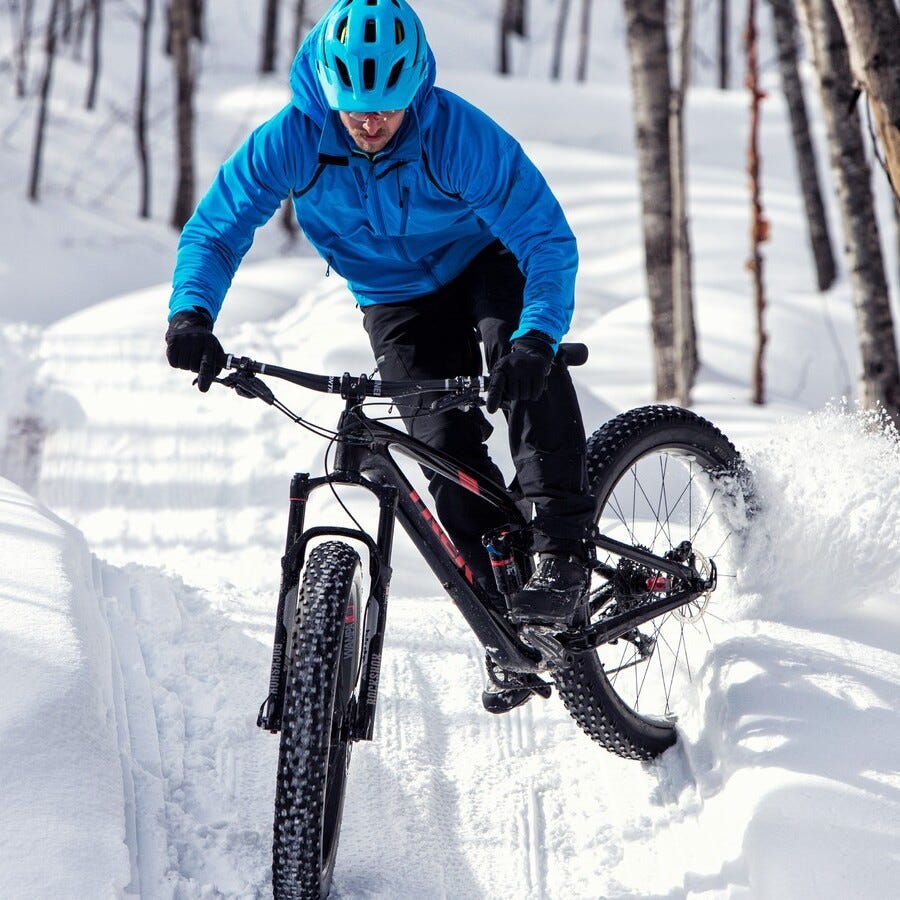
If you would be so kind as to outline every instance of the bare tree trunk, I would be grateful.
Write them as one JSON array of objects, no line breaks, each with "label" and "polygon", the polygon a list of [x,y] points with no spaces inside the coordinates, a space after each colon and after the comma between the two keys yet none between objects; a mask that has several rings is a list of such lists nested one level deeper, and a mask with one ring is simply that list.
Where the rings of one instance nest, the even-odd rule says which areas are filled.
[{"label": "bare tree trunk", "polygon": [[729,0],[718,0],[718,72],[720,89],[725,90],[729,87],[730,73],[730,49],[729,44],[730,20]]},{"label": "bare tree trunk", "polygon": [[753,362],[751,401],[759,405],[766,403],[764,361],[767,338],[764,321],[766,305],[761,245],[768,239],[769,227],[763,211],[760,188],[759,123],[761,101],[765,95],[759,85],[758,48],[758,35],[756,21],[756,0],[748,0],[747,21],[745,36],[747,56],[747,87],[751,95],[749,135],[748,140],[748,173],[751,192],[751,257],[747,265],[753,279],[756,334],[756,345]]},{"label": "bare tree trunk", "polygon": [[503,0],[499,33],[499,51],[498,72],[504,75],[511,74],[510,35],[516,35],[524,38],[526,32],[525,23],[525,0]]},{"label": "bare tree trunk", "polygon": [[62,39],[66,44],[70,41],[72,30],[73,17],[72,0],[62,0],[60,12],[62,23],[60,30]]},{"label": "bare tree trunk", "polygon": [[896,422],[900,422],[900,376],[895,335],[871,186],[871,176],[858,112],[854,107],[856,95],[852,80],[848,50],[831,0],[802,0],[811,38],[831,150],[831,162],[844,224],[846,252],[855,308],[862,366],[859,403],[866,409],[882,404]]},{"label": "bare tree trunk", "polygon": [[900,285],[900,203],[893,203],[894,211],[895,240],[896,260],[896,267],[895,274]]},{"label": "bare tree trunk", "polygon": [[45,66],[41,83],[39,108],[33,145],[31,169],[29,181],[28,197],[33,203],[39,200],[41,169],[45,132],[57,38],[57,23],[60,0],[52,0],[47,22],[45,36]]},{"label": "bare tree trunk", "polygon": [[259,69],[260,74],[266,74],[274,72],[277,53],[277,43],[280,0],[265,0],[263,15],[262,42]]},{"label": "bare tree trunk", "polygon": [[689,82],[692,44],[692,0],[678,0],[678,53],[676,57],[676,74],[670,102],[669,136],[672,174],[672,234],[673,337],[674,349],[675,399],[682,406],[689,407],[698,361],[693,310],[691,245],[688,219],[686,175],[685,171],[683,110]]},{"label": "bare tree trunk", "polygon": [[[291,242],[297,239],[299,230],[292,200],[289,196],[282,203],[280,218],[281,225]],[[292,40],[294,52],[299,48],[306,33],[305,16],[306,0],[296,0]]]},{"label": "bare tree trunk", "polygon": [[559,0],[559,7],[555,29],[551,67],[551,78],[555,80],[559,79],[561,74],[563,50],[566,27],[571,6],[571,0]]},{"label": "bare tree trunk", "polygon": [[816,269],[818,289],[824,291],[832,285],[836,277],[836,264],[823,201],[817,163],[810,132],[807,110],[798,64],[798,32],[794,0],[769,0],[772,11],[782,85],[789,111],[799,177],[809,231],[809,238]]},{"label": "bare tree trunk", "polygon": [[176,79],[176,123],[178,168],[176,194],[172,218],[172,226],[180,230],[193,212],[195,187],[193,151],[194,111],[194,74],[191,55],[191,42],[195,35],[193,0],[172,0],[170,6],[171,40]]},{"label": "bare tree trunk", "polygon": [[139,54],[139,66],[135,121],[135,129],[141,181],[139,213],[140,218],[149,218],[151,213],[150,195],[151,191],[151,178],[149,148],[147,137],[147,103],[148,99],[150,43],[154,9],[154,0],[144,0],[144,9],[141,25],[141,36]]},{"label": "bare tree trunk", "polygon": [[89,6],[91,0],[81,0],[81,2],[75,22],[75,30],[72,48],[72,56],[74,60],[79,61],[81,60]]},{"label": "bare tree trunk", "polygon": [[579,52],[576,71],[576,78],[580,83],[586,81],[590,46],[590,27],[592,0],[582,0],[581,14],[579,36]]},{"label": "bare tree trunk", "polygon": [[204,22],[205,0],[193,0],[192,36],[198,43],[205,44]]},{"label": "bare tree trunk", "polygon": [[883,148],[890,180],[895,196],[900,197],[900,14],[893,0],[834,0],[835,9],[840,20],[849,49],[853,75],[866,92],[874,113],[879,140]]},{"label": "bare tree trunk", "polygon": [[669,70],[669,51],[666,21],[666,0],[624,0],[630,60],[642,209],[645,259],[650,307],[656,382],[656,400],[666,400],[675,397],[672,246],[672,197],[669,131],[669,100],[671,89]]},{"label": "bare tree trunk", "polygon": [[21,15],[18,21],[18,32],[16,40],[14,55],[15,59],[15,92],[17,97],[21,98],[25,96],[27,88],[28,52],[33,24],[34,0],[23,0],[20,9],[18,3],[12,8],[13,16],[21,10]]},{"label": "bare tree trunk", "polygon": [[305,0],[296,0],[293,36],[293,52],[296,52],[299,48],[306,32],[305,23],[305,8],[306,4]]},{"label": "bare tree trunk", "polygon": [[[296,241],[299,231],[292,199],[288,197],[282,203],[280,215],[280,224],[290,241]],[[297,0],[294,9],[294,19],[292,35],[293,53],[299,48],[307,30],[305,20],[306,0]]]},{"label": "bare tree trunk", "polygon": [[101,64],[101,45],[103,0],[91,0],[92,21],[91,40],[91,59],[89,83],[85,104],[86,110],[94,110],[96,102],[96,96]]}]

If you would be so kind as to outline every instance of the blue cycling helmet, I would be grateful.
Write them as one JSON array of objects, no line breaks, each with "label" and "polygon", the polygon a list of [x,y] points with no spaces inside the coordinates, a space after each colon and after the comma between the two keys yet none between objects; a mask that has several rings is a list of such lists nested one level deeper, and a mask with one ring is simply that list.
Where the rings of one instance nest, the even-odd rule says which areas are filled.
[{"label": "blue cycling helmet", "polygon": [[316,66],[318,78],[329,106],[333,109],[350,112],[362,112],[404,109],[410,104],[426,75],[428,49],[422,24],[406,0],[338,0],[325,15],[320,40],[316,48]]}]

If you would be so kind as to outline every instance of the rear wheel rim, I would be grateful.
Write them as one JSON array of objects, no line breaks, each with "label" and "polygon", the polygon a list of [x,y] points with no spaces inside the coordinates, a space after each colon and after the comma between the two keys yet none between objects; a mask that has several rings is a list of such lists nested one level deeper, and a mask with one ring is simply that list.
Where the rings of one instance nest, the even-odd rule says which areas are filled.
[{"label": "rear wheel rim", "polygon": [[[688,540],[694,549],[698,571],[710,571],[710,560],[715,561],[727,587],[730,565],[721,566],[722,557],[732,539],[732,531],[718,511],[726,498],[715,476],[722,466],[696,447],[667,446],[650,449],[624,466],[599,504],[597,524],[601,533],[662,555]],[[621,701],[642,718],[672,722],[676,720],[676,700],[683,695],[683,684],[693,681],[721,621],[716,610],[718,597],[701,595],[685,606],[645,623],[629,639],[623,638],[596,651],[610,684]],[[661,572],[648,571],[601,552],[599,558],[623,571],[623,579],[632,587],[627,591],[621,591],[594,616],[594,622],[617,609],[665,596],[667,581]]]}]

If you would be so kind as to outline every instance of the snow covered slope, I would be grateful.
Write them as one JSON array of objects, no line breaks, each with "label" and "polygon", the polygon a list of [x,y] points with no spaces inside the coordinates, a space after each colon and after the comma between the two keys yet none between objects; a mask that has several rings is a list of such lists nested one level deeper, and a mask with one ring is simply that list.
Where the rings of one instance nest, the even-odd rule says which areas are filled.
[{"label": "snow covered slope", "polygon": [[[403,540],[399,549],[375,742],[354,753],[335,889],[336,897],[567,897],[728,896],[811,898],[887,897],[900,872],[890,849],[900,837],[900,785],[895,761],[900,750],[900,588],[894,576],[900,562],[896,440],[875,422],[835,410],[779,422],[773,412],[728,406],[729,383],[708,373],[726,371],[735,348],[713,345],[702,387],[710,410],[724,410],[757,476],[764,510],[737,567],[737,585],[723,587],[717,641],[695,674],[693,693],[681,699],[681,743],[656,763],[644,767],[605,755],[580,733],[555,698],[496,719],[480,711],[479,648]],[[100,565],[104,615],[94,629],[119,655],[124,702],[114,709],[130,735],[122,757],[135,785],[131,880],[147,897],[266,896],[276,741],[252,725],[264,692],[289,475],[295,468],[321,468],[324,442],[285,422],[270,409],[217,389],[200,396],[184,376],[159,365],[159,290],[120,298],[59,322],[43,335],[38,379],[52,428],[43,446],[40,490],[53,506],[79,522],[95,550],[121,568]],[[226,346],[270,361],[298,362],[316,371],[368,370],[370,363],[355,309],[335,279],[323,280],[318,265],[299,261],[249,267],[240,274],[219,331]],[[603,357],[578,374],[588,410],[602,410],[642,390]],[[634,303],[600,319],[606,341],[639,370],[645,364],[642,305]],[[340,402],[286,387],[279,393],[292,408],[326,425],[334,421]],[[313,514],[342,519],[334,504]],[[880,864],[863,865],[874,846]]]},{"label": "snow covered slope", "polygon": [[0,781],[4,800],[0,809],[0,831],[3,835],[3,862],[0,866],[0,892],[3,896],[116,897],[130,880],[126,824],[131,774],[120,754],[117,707],[122,708],[121,683],[117,654],[104,620],[95,564],[80,535],[8,481],[0,479],[0,622],[0,675],[5,695],[0,710]]},{"label": "snow covered slope", "polygon": [[[480,649],[400,534],[375,742],[355,750],[333,895],[339,898],[787,898],[801,900],[892,897],[900,879],[900,504],[898,441],[876,421],[824,405],[853,391],[857,365],[847,283],[822,296],[814,292],[782,107],[770,97],[763,130],[767,207],[774,228],[765,263],[770,286],[769,405],[747,404],[752,341],[743,156],[746,97],[698,90],[690,100],[691,205],[702,360],[696,407],[739,443],[757,478],[763,510],[727,584],[722,584],[714,642],[680,705],[681,743],[653,765],[632,764],[600,751],[579,732],[556,697],[496,719],[480,710]],[[175,239],[162,222],[134,223],[130,133],[115,111],[131,102],[128,81],[105,80],[104,141],[76,108],[80,71],[62,62],[43,206],[22,203],[26,112],[5,106],[0,257],[1,317],[43,323],[0,325],[0,471],[29,489],[0,480],[0,743],[0,898],[243,898],[268,896],[276,741],[253,724],[265,691],[289,481],[293,470],[322,470],[325,444],[263,407],[217,388],[202,396],[162,361],[166,285]],[[545,83],[546,41],[518,60],[534,81],[491,78],[493,14],[480,3],[420,3],[437,41],[442,83],[484,106],[523,140],[562,200],[582,250],[574,337],[591,345],[591,359],[575,375],[589,428],[628,406],[650,402],[651,364],[629,108],[621,50],[594,44],[603,78],[586,85]],[[216,329],[229,350],[320,372],[372,371],[371,353],[344,285],[301,248],[283,255],[281,233],[269,228],[237,280]],[[246,38],[256,23],[256,4],[220,0],[204,62],[200,167],[206,179],[251,123],[284,102],[282,82],[253,82]],[[340,402],[285,387],[278,394],[297,412],[329,427]],[[621,12],[601,4],[605,35],[621,42]],[[310,516],[346,524],[340,509],[322,499]],[[134,28],[124,7],[111,7],[109,28]],[[171,150],[160,141],[155,157],[164,173]],[[492,451],[508,466],[500,427]]]}]

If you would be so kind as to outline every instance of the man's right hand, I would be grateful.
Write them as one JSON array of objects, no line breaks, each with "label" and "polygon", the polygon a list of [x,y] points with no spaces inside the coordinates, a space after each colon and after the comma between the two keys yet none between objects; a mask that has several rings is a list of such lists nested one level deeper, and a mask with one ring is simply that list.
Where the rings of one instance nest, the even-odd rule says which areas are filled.
[{"label": "man's right hand", "polygon": [[212,318],[202,307],[194,307],[193,311],[178,312],[171,318],[165,337],[167,348],[166,353],[169,364],[173,367],[192,371],[198,373],[198,388],[204,392],[208,391],[213,377],[219,374],[224,366],[226,357],[219,341],[212,332]]}]

